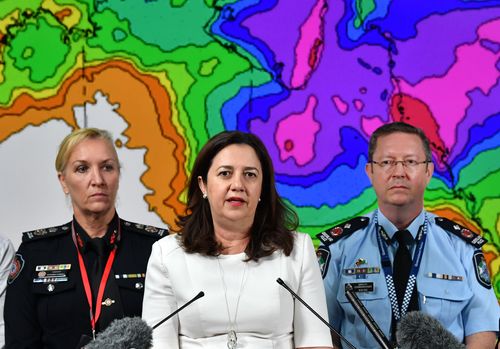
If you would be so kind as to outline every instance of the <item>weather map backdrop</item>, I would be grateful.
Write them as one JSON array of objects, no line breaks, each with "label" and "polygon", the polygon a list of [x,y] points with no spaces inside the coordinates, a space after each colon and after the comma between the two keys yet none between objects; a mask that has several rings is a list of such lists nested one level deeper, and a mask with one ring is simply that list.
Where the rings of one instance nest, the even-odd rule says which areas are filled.
[{"label": "weather map backdrop", "polygon": [[275,165],[278,191],[299,214],[302,230],[313,235],[341,221],[373,209],[377,199],[364,172],[369,135],[381,124],[400,119],[424,129],[431,141],[436,170],[426,194],[426,209],[454,220],[485,236],[490,242],[483,247],[498,297],[500,293],[500,160],[500,1],[312,0],[291,1],[253,0],[232,1],[198,0],[22,0],[4,0],[0,2],[0,197],[1,213],[0,232],[19,244],[21,231],[60,224],[71,217],[70,205],[58,185],[53,163],[58,144],[73,128],[92,126],[112,131],[123,166],[117,210],[125,218],[158,225],[175,225],[175,216],[184,211],[185,183],[197,153],[208,138],[221,131],[237,129],[258,134],[267,145]]}]

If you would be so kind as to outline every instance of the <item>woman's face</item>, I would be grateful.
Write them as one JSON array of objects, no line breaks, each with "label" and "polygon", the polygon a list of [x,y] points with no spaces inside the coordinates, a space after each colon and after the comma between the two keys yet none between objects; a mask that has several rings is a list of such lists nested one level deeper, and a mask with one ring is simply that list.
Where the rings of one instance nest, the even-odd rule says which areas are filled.
[{"label": "woman's face", "polygon": [[208,172],[206,184],[199,176],[198,181],[202,193],[206,194],[210,207],[215,231],[221,228],[227,231],[233,231],[250,230],[253,223],[255,214],[261,193],[263,177],[261,165],[256,153],[251,146],[244,144],[233,144],[222,149],[214,158]]},{"label": "woman's face", "polygon": [[73,150],[69,157],[66,167],[63,172],[57,174],[64,192],[70,195],[74,211],[76,216],[94,214],[106,214],[113,210],[117,193],[119,180],[119,164],[116,153],[112,145],[107,140],[96,138],[98,139],[87,139],[78,144]]}]

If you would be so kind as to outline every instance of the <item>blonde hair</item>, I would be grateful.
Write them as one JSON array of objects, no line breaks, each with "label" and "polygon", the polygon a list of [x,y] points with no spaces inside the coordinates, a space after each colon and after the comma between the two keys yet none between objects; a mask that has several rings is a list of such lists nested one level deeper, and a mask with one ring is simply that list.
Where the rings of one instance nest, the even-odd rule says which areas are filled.
[{"label": "blonde hair", "polygon": [[82,142],[88,139],[101,139],[109,142],[117,156],[116,150],[114,146],[114,142],[112,136],[108,131],[96,128],[82,128],[72,132],[64,138],[59,147],[55,162],[55,168],[58,173],[63,172],[65,169],[70,156],[75,147]]}]

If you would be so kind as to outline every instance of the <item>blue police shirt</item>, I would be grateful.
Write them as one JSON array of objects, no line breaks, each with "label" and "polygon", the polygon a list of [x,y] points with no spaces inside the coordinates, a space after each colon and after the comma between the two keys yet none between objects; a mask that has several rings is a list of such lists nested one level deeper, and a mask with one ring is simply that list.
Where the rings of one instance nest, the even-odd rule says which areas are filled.
[{"label": "blue police shirt", "polygon": [[[461,341],[467,336],[484,331],[497,331],[500,314],[500,309],[493,290],[489,284],[489,279],[483,257],[479,249],[458,236],[444,229],[436,223],[436,216],[423,210],[408,228],[414,239],[426,216],[428,218],[427,237],[417,278],[417,286],[420,310],[434,317]],[[398,229],[379,211],[373,211],[363,219],[365,227],[342,238],[343,230],[352,229],[350,222],[317,235],[323,241],[317,253],[321,259],[330,323],[358,349],[379,347],[377,343],[346,298],[344,290],[347,283],[358,284],[358,296],[387,337],[390,338],[392,316],[391,305],[377,241],[376,225],[373,219],[375,212],[378,212],[378,222],[391,239]],[[392,263],[398,242],[393,242],[387,249]],[[464,229],[464,233],[472,234],[469,230]],[[414,242],[412,253],[416,250]],[[454,229],[459,229],[457,224]]]}]

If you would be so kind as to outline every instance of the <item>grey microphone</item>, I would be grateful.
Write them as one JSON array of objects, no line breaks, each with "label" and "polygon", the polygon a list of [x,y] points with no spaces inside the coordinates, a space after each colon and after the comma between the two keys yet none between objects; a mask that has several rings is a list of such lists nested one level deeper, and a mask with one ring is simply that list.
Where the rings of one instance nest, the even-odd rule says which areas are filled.
[{"label": "grey microphone", "polygon": [[145,321],[138,317],[127,317],[120,319],[116,319],[102,332],[98,334],[96,339],[92,341],[83,348],[86,349],[106,349],[110,348],[117,349],[128,349],[132,348],[139,349],[147,349],[152,347],[152,328],[147,325]]},{"label": "grey microphone", "polygon": [[406,314],[406,316],[401,319],[397,327],[396,336],[401,349],[464,349],[467,347],[458,341],[455,336],[443,327],[439,321],[432,317],[419,311],[413,311]]},{"label": "grey microphone", "polygon": [[357,349],[344,337],[329,323],[311,307],[299,296],[292,290],[289,287],[281,278],[279,278],[275,281],[287,290],[294,298],[298,300],[311,312],[328,327],[334,333],[339,336],[339,338],[343,340],[345,344],[346,344],[352,349]]}]

